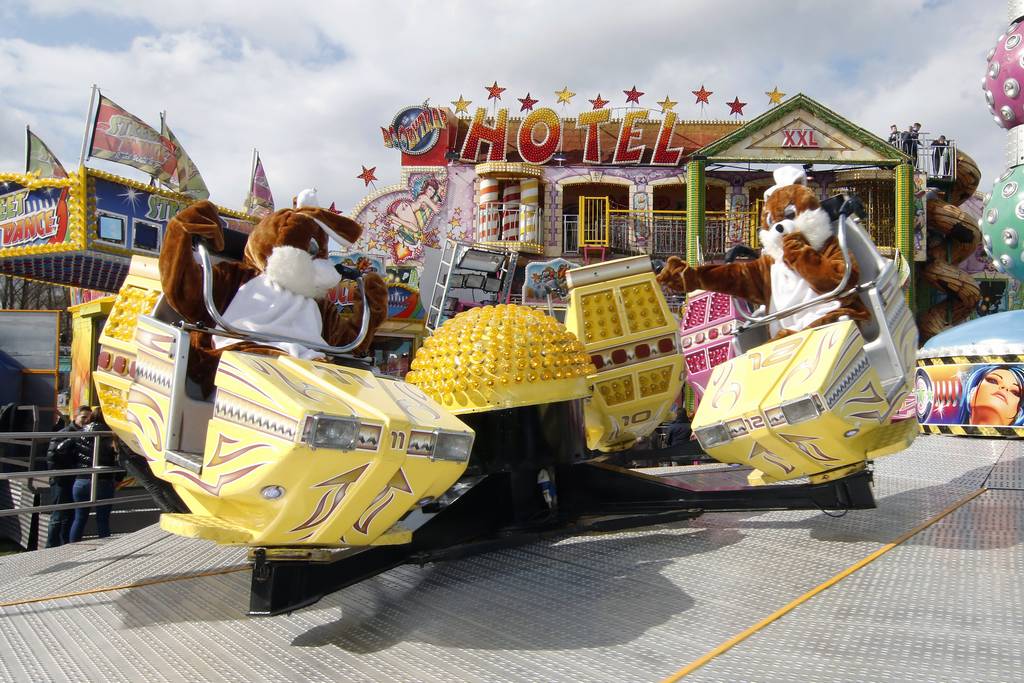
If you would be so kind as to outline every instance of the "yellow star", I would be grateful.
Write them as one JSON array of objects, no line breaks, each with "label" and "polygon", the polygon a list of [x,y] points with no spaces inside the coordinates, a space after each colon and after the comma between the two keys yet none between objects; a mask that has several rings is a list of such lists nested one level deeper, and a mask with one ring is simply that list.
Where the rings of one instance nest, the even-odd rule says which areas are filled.
[{"label": "yellow star", "polygon": [[454,217],[449,220],[449,225],[453,228],[457,228],[461,226],[461,221],[458,217]]},{"label": "yellow star", "polygon": [[765,93],[769,98],[771,104],[775,105],[780,104],[786,93],[780,92],[776,85],[771,92],[767,91]]},{"label": "yellow star", "polygon": [[554,93],[557,97],[557,103],[571,104],[571,98],[577,94],[569,90],[566,85],[561,91],[557,91]]},{"label": "yellow star", "polygon": [[472,101],[464,99],[463,95],[460,93],[458,100],[450,102],[455,106],[455,114],[464,113],[468,113],[468,107]]},{"label": "yellow star", "polygon": [[663,101],[657,102],[661,109],[662,113],[673,111],[674,107],[679,103],[671,100],[667,94],[666,97]]}]

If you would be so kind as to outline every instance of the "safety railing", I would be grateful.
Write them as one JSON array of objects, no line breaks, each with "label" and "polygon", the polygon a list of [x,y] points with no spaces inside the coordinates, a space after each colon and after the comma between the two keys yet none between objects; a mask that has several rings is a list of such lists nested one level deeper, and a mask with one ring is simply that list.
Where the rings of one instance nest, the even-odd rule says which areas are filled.
[{"label": "safety railing", "polygon": [[562,220],[562,251],[566,254],[575,254],[579,253],[579,217],[576,215],[563,215]]},{"label": "safety railing", "polygon": [[634,254],[648,254],[656,256],[666,256],[685,252],[686,234],[686,211],[645,211],[621,209],[610,209],[608,213],[611,247],[613,251]]},{"label": "safety railing", "polygon": [[732,247],[736,245],[747,245],[756,248],[759,244],[757,233],[759,226],[759,218],[756,211],[722,211],[705,213],[704,242],[701,246],[705,259],[712,260],[724,257],[725,253]]},{"label": "safety railing", "polygon": [[[686,250],[687,211],[647,211],[624,209],[605,209],[602,221],[588,219],[589,232],[583,244],[607,244],[613,252],[629,254],[646,254],[657,257],[684,254]],[[721,257],[732,246],[739,244],[757,245],[757,211],[727,211],[723,212],[706,212],[705,219],[704,244],[700,245],[705,257],[711,259]],[[579,230],[576,216],[563,216],[563,236],[567,235],[569,229]],[[573,249],[579,248],[574,241]]]},{"label": "safety railing", "polygon": [[[0,462],[7,466],[24,467],[23,471],[0,471],[0,481],[26,480],[28,489],[34,493],[40,487],[36,480],[47,480],[51,477],[75,477],[90,474],[90,494],[88,501],[7,508],[0,508],[0,517],[25,514],[48,513],[56,511],[146,501],[152,501],[151,495],[146,494],[119,496],[115,498],[96,499],[97,485],[100,475],[124,472],[123,467],[99,465],[101,439],[115,436],[112,431],[81,431],[73,432],[0,432],[0,443],[28,447],[28,457],[0,457]],[[54,470],[44,469],[37,469],[40,449],[43,453],[50,439],[80,438],[93,439],[92,463],[90,467]]]},{"label": "safety railing", "polygon": [[926,172],[932,178],[951,180],[956,177],[957,149],[955,140],[947,139],[928,133],[919,133],[916,140],[903,138],[894,146],[910,156],[914,161],[915,170]]},{"label": "safety railing", "polygon": [[518,241],[539,244],[543,242],[542,233],[542,212],[536,204],[489,202],[479,205],[477,214],[476,237],[477,242]]}]

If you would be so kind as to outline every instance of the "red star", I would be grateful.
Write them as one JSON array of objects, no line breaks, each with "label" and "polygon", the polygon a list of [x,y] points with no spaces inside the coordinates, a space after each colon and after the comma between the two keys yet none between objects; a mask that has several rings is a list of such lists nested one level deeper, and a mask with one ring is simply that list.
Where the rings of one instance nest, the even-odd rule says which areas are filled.
[{"label": "red star", "polygon": [[696,97],[696,103],[700,103],[709,104],[709,97],[714,91],[707,91],[702,83],[700,90],[696,91],[691,91]]},{"label": "red star", "polygon": [[623,91],[626,96],[626,102],[627,104],[631,102],[639,104],[639,98],[646,93],[638,91],[634,85],[629,91],[625,90]]},{"label": "red star", "polygon": [[748,104],[745,102],[741,102],[737,96],[733,101],[727,103],[730,108],[730,115],[735,114],[742,115],[743,113],[742,109]]},{"label": "red star", "polygon": [[501,100],[501,93],[504,92],[505,88],[500,88],[497,84],[495,80],[492,86],[484,86],[489,93],[488,100],[492,99]]},{"label": "red star", "polygon": [[587,100],[593,104],[593,109],[596,110],[604,108],[609,102],[608,100],[604,100],[599,93],[595,99]]},{"label": "red star", "polygon": [[536,99],[532,99],[528,92],[525,98],[517,98],[521,103],[521,111],[532,111],[534,105],[540,101]]},{"label": "red star", "polygon": [[369,185],[373,181],[377,180],[377,179],[374,173],[377,167],[368,168],[362,165],[362,173],[356,176],[358,178],[364,180],[364,187]]}]

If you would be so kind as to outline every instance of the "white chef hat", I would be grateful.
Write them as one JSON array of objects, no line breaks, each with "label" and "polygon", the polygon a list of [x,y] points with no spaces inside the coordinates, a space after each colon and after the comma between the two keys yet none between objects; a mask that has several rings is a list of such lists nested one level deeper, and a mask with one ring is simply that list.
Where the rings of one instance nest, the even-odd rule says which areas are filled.
[{"label": "white chef hat", "polygon": [[766,200],[778,189],[785,186],[797,184],[802,185],[807,185],[807,176],[805,171],[801,166],[791,165],[778,167],[773,173],[773,178],[776,184],[767,189],[764,194],[764,200]]}]

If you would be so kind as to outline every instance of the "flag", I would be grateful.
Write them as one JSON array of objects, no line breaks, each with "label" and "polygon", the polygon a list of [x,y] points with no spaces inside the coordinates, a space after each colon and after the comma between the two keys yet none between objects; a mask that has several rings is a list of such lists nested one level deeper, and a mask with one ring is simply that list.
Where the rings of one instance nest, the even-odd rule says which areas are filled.
[{"label": "flag", "polygon": [[101,95],[96,111],[89,151],[89,156],[129,165],[165,182],[173,176],[176,170],[177,160],[173,143],[137,117],[124,110],[108,98]]},{"label": "flag", "polygon": [[174,148],[176,159],[176,169],[171,179],[174,189],[197,200],[208,199],[210,195],[209,191],[195,164],[187,154],[179,141],[167,125],[164,115],[161,115],[161,135],[171,142]]},{"label": "flag", "polygon": [[38,173],[40,177],[67,178],[68,174],[60,162],[43,141],[26,127],[27,138],[26,165],[26,173]]},{"label": "flag", "polygon": [[260,159],[257,153],[249,191],[244,203],[246,213],[261,218],[274,211],[274,200]]}]

